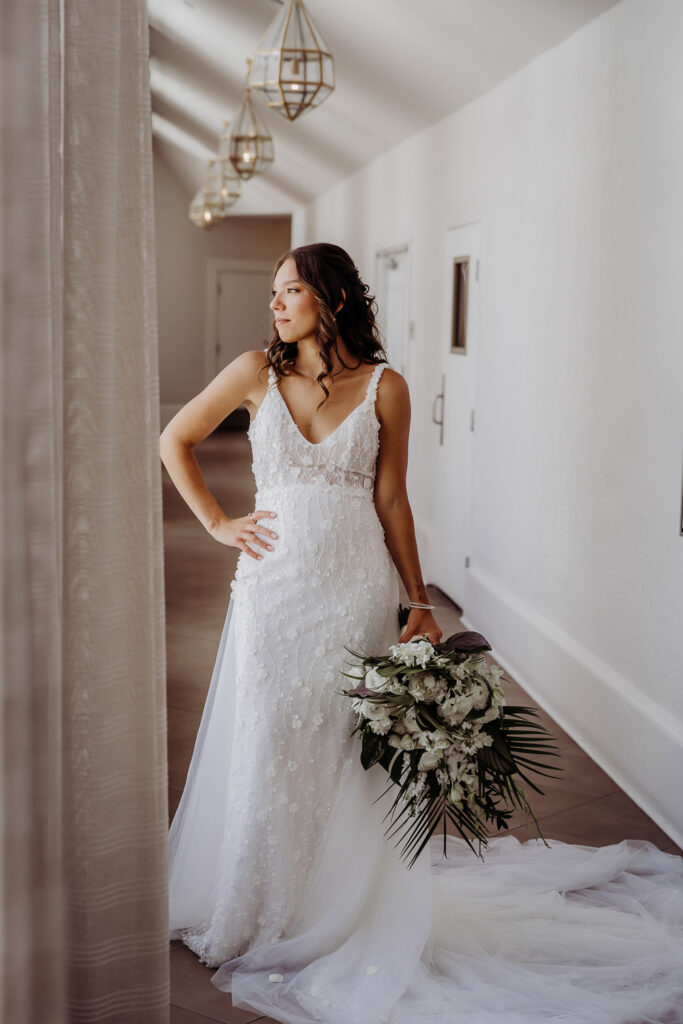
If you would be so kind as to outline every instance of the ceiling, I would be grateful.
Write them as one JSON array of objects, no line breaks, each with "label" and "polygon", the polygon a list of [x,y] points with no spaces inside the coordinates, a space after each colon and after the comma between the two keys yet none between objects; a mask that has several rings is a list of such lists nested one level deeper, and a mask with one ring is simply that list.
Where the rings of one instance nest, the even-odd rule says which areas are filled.
[{"label": "ceiling", "polygon": [[[287,213],[321,194],[390,148],[488,91],[614,5],[619,0],[305,0],[309,12],[335,58],[336,90],[321,106],[292,124],[257,101],[275,141],[275,162],[267,172],[245,183],[243,196],[234,207],[234,215]],[[200,187],[206,160],[214,154],[223,119],[232,120],[240,106],[246,73],[246,61],[280,8],[277,0],[148,0],[150,31],[150,73],[154,154],[168,165],[191,195]]]}]

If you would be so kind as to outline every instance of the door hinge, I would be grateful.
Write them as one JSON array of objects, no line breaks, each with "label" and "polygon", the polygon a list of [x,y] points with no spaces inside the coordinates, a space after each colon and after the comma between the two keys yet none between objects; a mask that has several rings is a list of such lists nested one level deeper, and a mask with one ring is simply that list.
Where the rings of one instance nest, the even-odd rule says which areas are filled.
[{"label": "door hinge", "polygon": [[471,408],[470,423],[470,431],[473,432],[475,428],[475,410]]},{"label": "door hinge", "polygon": [[465,567],[468,568],[470,567],[470,557],[468,556],[466,556],[465,561]]},{"label": "door hinge", "polygon": [[216,282],[216,294],[220,296],[222,294],[222,290],[221,283],[219,279],[217,279]]},{"label": "door hinge", "polygon": [[480,262],[480,261],[477,257],[475,264],[475,279],[478,283],[479,280]]}]

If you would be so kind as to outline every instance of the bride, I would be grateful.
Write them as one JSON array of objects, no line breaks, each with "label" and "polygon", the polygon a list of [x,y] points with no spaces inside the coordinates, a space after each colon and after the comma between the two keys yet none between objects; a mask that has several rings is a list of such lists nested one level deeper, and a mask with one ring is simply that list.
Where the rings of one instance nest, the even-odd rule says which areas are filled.
[{"label": "bride", "polygon": [[[267,349],[242,353],[172,419],[162,435],[162,459],[181,495],[216,541],[241,549],[216,660],[187,781],[170,834],[170,931],[216,971],[212,980],[235,1004],[289,1024],[431,1024],[683,1024],[683,860],[641,840],[599,848],[502,836],[491,840],[482,864],[461,839],[434,840],[409,870],[384,835],[384,769],[362,770],[351,702],[341,695],[350,661],[345,647],[375,655],[418,634],[438,643],[442,635],[424,590],[406,484],[410,407],[407,383],[386,361],[375,323],[373,299],[347,252],[329,243],[296,248],[278,260],[273,285],[274,336]],[[192,450],[240,403],[248,406],[256,493],[254,512],[228,519],[206,487]],[[410,613],[402,633],[398,628],[399,574],[410,598]]]}]

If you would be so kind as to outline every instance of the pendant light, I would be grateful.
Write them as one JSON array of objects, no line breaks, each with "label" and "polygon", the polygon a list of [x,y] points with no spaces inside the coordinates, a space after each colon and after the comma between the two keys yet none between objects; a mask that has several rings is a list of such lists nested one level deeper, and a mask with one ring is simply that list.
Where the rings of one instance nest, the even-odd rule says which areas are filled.
[{"label": "pendant light", "polygon": [[267,105],[291,121],[321,104],[335,88],[333,57],[316,28],[302,0],[286,0],[283,8],[270,25],[255,52],[249,78],[249,85]]},{"label": "pendant light", "polygon": [[226,159],[210,159],[207,164],[203,185],[194,196],[189,209],[189,217],[196,226],[207,229],[212,227],[227,215],[228,210],[242,194],[242,186],[231,165]]},{"label": "pendant light", "polygon": [[211,228],[218,222],[219,218],[215,216],[208,195],[208,191],[201,187],[196,193],[190,204],[188,216],[195,226],[207,230]]},{"label": "pendant light", "polygon": [[[249,85],[247,83],[241,108],[236,116],[233,128],[229,138],[227,156],[240,178],[247,180],[254,174],[264,172],[274,160],[273,140],[261,117],[254,108]],[[251,61],[246,62],[251,70]]]},{"label": "pendant light", "polygon": [[216,196],[216,201],[222,215],[226,214],[228,209],[242,196],[242,183],[229,158],[229,143],[230,137],[227,130],[229,122],[223,121],[223,129],[218,138],[218,158],[214,161],[209,161],[206,184],[212,196]]}]

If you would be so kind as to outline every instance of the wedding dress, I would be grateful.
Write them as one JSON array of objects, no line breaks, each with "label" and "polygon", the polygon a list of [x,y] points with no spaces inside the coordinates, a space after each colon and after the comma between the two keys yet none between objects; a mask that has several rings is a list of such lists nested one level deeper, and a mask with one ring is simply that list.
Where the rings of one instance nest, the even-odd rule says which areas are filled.
[{"label": "wedding dress", "polygon": [[481,863],[460,839],[449,837],[447,859],[439,836],[409,870],[384,834],[386,772],[378,765],[363,771],[351,702],[340,693],[355,662],[345,649],[381,653],[398,640],[398,579],[373,502],[374,473],[379,444],[375,399],[384,364],[375,366],[363,402],[320,444],[309,442],[298,429],[269,369],[269,389],[249,428],[257,490],[255,508],[277,511],[275,548],[259,560],[240,554],[208,695],[185,789],[170,831],[170,931],[217,971],[211,981],[232,996],[233,1003],[289,1024],[625,1024],[681,1024],[683,1020],[683,858],[664,853],[647,841],[626,841],[600,848],[503,836],[492,839]]}]

